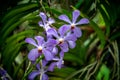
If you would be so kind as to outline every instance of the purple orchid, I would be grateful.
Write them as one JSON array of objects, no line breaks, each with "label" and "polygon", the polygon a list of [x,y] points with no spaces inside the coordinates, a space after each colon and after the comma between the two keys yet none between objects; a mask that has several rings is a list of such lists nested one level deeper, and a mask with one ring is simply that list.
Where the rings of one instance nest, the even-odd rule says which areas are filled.
[{"label": "purple orchid", "polygon": [[48,62],[43,60],[42,62],[42,66],[39,65],[41,64],[37,64],[36,67],[38,69],[33,71],[29,74],[28,79],[30,80],[34,80],[35,77],[39,75],[41,75],[41,80],[48,80],[48,78],[47,74],[44,74],[48,71],[45,69],[45,67],[47,63]]},{"label": "purple orchid", "polygon": [[[47,34],[47,31],[51,28],[50,25],[54,23],[55,23],[54,19],[50,18],[49,17],[47,21],[47,17],[45,13],[41,12],[39,13],[41,14],[39,14],[42,19],[42,21],[39,21],[38,25],[39,23],[39,26],[43,27]],[[47,36],[49,36],[48,33]]]},{"label": "purple orchid", "polygon": [[71,22],[69,18],[67,17],[69,16],[64,15],[60,15],[59,18],[59,19],[69,23],[68,28],[69,26],[71,30],[75,35],[76,37],[80,37],[82,34],[81,30],[79,30],[81,29],[75,26],[83,24],[88,24],[89,22],[89,20],[85,18],[83,18],[77,22],[76,23],[78,16],[79,18],[80,12],[78,10],[74,10],[76,11],[73,11],[72,16],[73,17]]},{"label": "purple orchid", "polygon": [[75,41],[76,41],[76,37],[72,34],[69,32],[69,27],[68,27],[65,25],[63,25],[63,26],[59,28],[58,32],[54,29],[50,29],[49,28],[48,33],[52,35],[56,38],[56,42],[59,47],[60,45],[61,50],[65,52],[68,52],[69,48],[67,47],[74,48],[76,44]]},{"label": "purple orchid", "polygon": [[[29,60],[34,61],[42,54],[44,54],[46,60],[51,60],[53,57],[52,51],[50,49],[52,49],[53,48],[55,43],[54,44],[54,40],[50,39],[49,40],[48,42],[45,42],[43,37],[39,36],[36,36],[35,38],[37,42],[37,44],[34,39],[30,38],[27,38],[25,41],[30,44],[34,45],[36,48],[33,49],[29,52],[28,57]],[[50,48],[50,47],[51,47],[52,48]]]},{"label": "purple orchid", "polygon": [[60,53],[60,58],[56,57],[51,60],[55,62],[52,62],[48,68],[48,71],[53,71],[55,66],[57,66],[59,69],[63,66],[64,62],[63,58],[64,56],[64,52],[62,50]]},{"label": "purple orchid", "polygon": [[0,68],[0,72],[1,78],[3,80],[8,80],[7,75],[7,73],[4,69]]}]

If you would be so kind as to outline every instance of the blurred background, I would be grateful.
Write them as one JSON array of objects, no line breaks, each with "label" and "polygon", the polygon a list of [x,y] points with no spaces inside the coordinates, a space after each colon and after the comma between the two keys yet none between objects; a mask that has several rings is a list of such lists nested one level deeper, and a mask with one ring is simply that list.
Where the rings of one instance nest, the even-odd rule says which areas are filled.
[{"label": "blurred background", "polygon": [[[53,24],[56,28],[58,28],[65,22],[61,22],[58,18],[59,15],[64,14],[72,18],[71,14],[72,14],[73,10],[80,10],[81,14],[80,13],[80,18],[84,17],[89,19],[90,23],[86,25],[83,25],[79,26],[83,32],[82,37],[77,40],[77,43],[75,48],[70,50],[68,53],[65,53],[64,62],[65,67],[61,69],[55,68],[56,69],[52,72],[47,72],[48,76],[49,76],[50,80],[120,80],[119,74],[120,74],[120,62],[119,56],[120,58],[120,51],[119,53],[120,47],[120,1],[118,0],[0,0],[0,68],[6,70],[7,74],[7,77],[12,80],[27,80],[27,78],[28,74],[25,74],[25,72],[29,63],[29,61],[27,57],[28,53],[32,47],[32,46],[25,43],[25,38],[29,37],[33,37],[36,35],[41,35],[42,31],[44,30],[40,27],[39,27],[38,23],[41,19],[39,15],[39,12],[44,12],[49,16],[55,19],[57,23]],[[2,80],[3,76],[1,71],[0,76]],[[34,79],[38,80],[38,78]]]}]

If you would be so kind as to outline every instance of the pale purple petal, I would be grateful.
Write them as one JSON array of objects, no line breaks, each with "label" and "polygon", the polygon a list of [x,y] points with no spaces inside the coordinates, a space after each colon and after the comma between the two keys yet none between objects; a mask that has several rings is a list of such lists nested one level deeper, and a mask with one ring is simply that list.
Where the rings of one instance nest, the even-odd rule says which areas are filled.
[{"label": "pale purple petal", "polygon": [[46,22],[47,18],[46,14],[42,12],[39,13],[41,14],[39,14],[42,19],[44,23]]},{"label": "pale purple petal", "polygon": [[69,23],[71,23],[71,22],[68,17],[69,16],[64,15],[60,15],[59,18],[59,19]]},{"label": "pale purple petal", "polygon": [[75,27],[74,32],[74,33],[76,36],[77,37],[81,37],[82,35],[81,29],[77,27]]},{"label": "pale purple petal", "polygon": [[58,38],[58,34],[56,30],[52,28],[47,31],[47,32],[57,38]]},{"label": "pale purple petal", "polygon": [[49,50],[45,49],[43,49],[43,53],[45,57],[46,60],[48,61],[52,59],[53,57],[53,56]]},{"label": "pale purple petal", "polygon": [[48,76],[45,74],[42,75],[42,80],[49,80]]},{"label": "pale purple petal", "polygon": [[40,45],[44,44],[44,42],[45,42],[43,37],[41,36],[35,36],[35,40],[36,39],[39,46],[42,46]]},{"label": "pale purple petal", "polygon": [[45,47],[55,47],[53,46],[57,45],[57,41],[54,39],[48,39],[48,40],[45,45],[47,46]]},{"label": "pale purple petal", "polygon": [[51,18],[50,19],[49,17],[48,22],[49,25],[55,23],[55,20]]},{"label": "pale purple petal", "polygon": [[86,18],[82,18],[81,20],[76,23],[76,25],[87,24],[89,23],[89,20]]},{"label": "pale purple petal", "polygon": [[58,31],[61,37],[62,35],[62,38],[65,34],[66,33],[67,33],[69,29],[70,31],[70,26],[66,25],[64,25],[60,27]]},{"label": "pale purple petal", "polygon": [[68,50],[68,45],[65,41],[64,43],[60,44],[60,47],[63,52],[68,52],[69,48]]},{"label": "pale purple petal", "polygon": [[29,79],[30,80],[34,80],[35,77],[41,73],[38,71],[34,71],[30,73],[28,77]]},{"label": "pale purple petal", "polygon": [[29,52],[28,57],[29,60],[34,61],[39,57],[38,49],[36,48],[37,49],[33,49]]},{"label": "pale purple petal", "polygon": [[63,60],[61,58],[57,63],[57,67],[60,69],[62,66],[62,64]]},{"label": "pale purple petal", "polygon": [[40,21],[38,22],[39,26],[44,27],[43,23],[44,22]]},{"label": "pale purple petal", "polygon": [[80,14],[80,11],[76,10],[71,14],[73,15],[72,22],[75,23]]},{"label": "pale purple petal", "polygon": [[38,47],[38,46],[35,41],[34,39],[30,38],[26,38],[25,41],[26,42],[35,46]]},{"label": "pale purple petal", "polygon": [[52,51],[52,52],[55,56],[58,52],[58,48],[56,47],[54,47]]},{"label": "pale purple petal", "polygon": [[74,34],[68,33],[67,34],[65,38],[65,40],[70,41],[76,41],[77,39],[77,38]]},{"label": "pale purple petal", "polygon": [[63,58],[64,56],[64,52],[62,50],[60,53],[60,58]]},{"label": "pale purple petal", "polygon": [[75,48],[76,44],[74,41],[68,41],[69,47],[71,48]]},{"label": "pale purple petal", "polygon": [[53,71],[55,66],[56,66],[56,62],[52,62],[48,68],[48,71]]}]

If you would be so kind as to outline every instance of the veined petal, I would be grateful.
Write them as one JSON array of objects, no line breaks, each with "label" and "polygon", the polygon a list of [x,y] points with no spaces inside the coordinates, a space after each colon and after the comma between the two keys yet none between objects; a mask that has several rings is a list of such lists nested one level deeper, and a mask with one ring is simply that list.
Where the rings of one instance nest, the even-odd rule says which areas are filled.
[{"label": "veined petal", "polygon": [[53,56],[49,50],[45,49],[43,49],[43,53],[45,57],[45,58],[47,61],[52,60]]},{"label": "veined petal", "polygon": [[82,35],[81,29],[77,27],[75,27],[74,32],[74,33],[76,36],[77,37],[81,37]]},{"label": "veined petal", "polygon": [[68,52],[69,48],[68,50],[68,45],[65,41],[64,43],[60,44],[60,47],[63,52]]},{"label": "veined petal", "polygon": [[42,12],[39,13],[41,14],[39,14],[43,21],[44,22],[46,22],[47,18],[46,14]]},{"label": "veined petal", "polygon": [[26,38],[25,41],[26,42],[35,46],[38,47],[38,46],[35,41],[34,39],[30,38]]},{"label": "veined petal", "polygon": [[73,14],[72,22],[75,23],[80,14],[80,11],[76,10],[74,12],[73,10],[72,16]]},{"label": "veined petal", "polygon": [[30,80],[34,80],[35,77],[41,73],[38,71],[34,71],[30,73],[28,77],[29,79]]},{"label": "veined petal", "polygon": [[56,66],[56,62],[52,62],[48,68],[48,71],[53,71],[55,66]]},{"label": "veined petal", "polygon": [[69,29],[70,31],[70,26],[68,25],[64,25],[60,27],[58,31],[61,37],[62,35],[62,38],[65,34],[65,32],[66,34]]},{"label": "veined petal", "polygon": [[45,74],[42,75],[42,80],[49,80],[48,76]]},{"label": "veined petal", "polygon": [[68,41],[69,47],[71,48],[75,48],[76,44],[74,41]]},{"label": "veined petal", "polygon": [[50,19],[49,17],[48,22],[49,25],[55,23],[55,20],[51,18]]},{"label": "veined petal", "polygon": [[44,27],[44,25],[42,21],[40,21],[38,22],[39,26]]},{"label": "veined petal", "polygon": [[39,46],[42,46],[40,45],[44,44],[44,42],[45,42],[43,37],[41,36],[35,36],[35,40],[36,39]]},{"label": "veined petal", "polygon": [[33,49],[29,52],[28,57],[29,60],[34,61],[39,57],[38,49],[36,48],[34,49]]},{"label": "veined petal", "polygon": [[76,25],[87,24],[89,23],[89,20],[86,18],[82,18],[81,20],[76,23]]},{"label": "veined petal", "polygon": [[59,37],[57,31],[54,29],[52,28],[50,29],[46,32],[52,35],[57,38]]},{"label": "veined petal", "polygon": [[71,22],[68,17],[69,16],[64,15],[60,15],[59,18],[59,19],[69,23],[71,23]]}]

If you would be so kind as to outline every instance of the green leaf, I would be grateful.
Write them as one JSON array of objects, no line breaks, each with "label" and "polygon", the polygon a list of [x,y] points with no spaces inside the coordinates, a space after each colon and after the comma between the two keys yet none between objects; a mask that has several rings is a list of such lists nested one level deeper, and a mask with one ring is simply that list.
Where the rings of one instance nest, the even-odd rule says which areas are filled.
[{"label": "green leaf", "polygon": [[25,11],[39,6],[37,5],[39,4],[32,3],[28,4],[20,5],[13,9],[9,12],[7,12],[9,13],[4,16],[6,17],[3,17],[2,22],[8,21],[10,19],[16,15],[17,15]]},{"label": "green leaf", "polygon": [[106,41],[105,36],[103,32],[95,22],[91,21],[90,20],[90,24],[93,29],[94,29],[97,34],[99,39],[100,39],[101,45],[100,47],[103,49],[105,45]]}]

